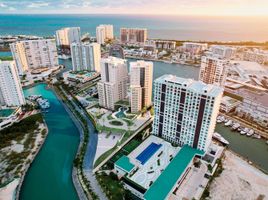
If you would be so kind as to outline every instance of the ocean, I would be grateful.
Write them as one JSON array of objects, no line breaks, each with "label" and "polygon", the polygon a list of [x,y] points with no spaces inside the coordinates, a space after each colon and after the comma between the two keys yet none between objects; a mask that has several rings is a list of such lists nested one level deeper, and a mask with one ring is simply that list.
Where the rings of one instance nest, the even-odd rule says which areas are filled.
[{"label": "ocean", "polygon": [[119,34],[120,27],[140,27],[148,29],[149,38],[174,39],[178,40],[215,41],[268,41],[268,17],[209,17],[187,16],[162,16],[140,15],[90,15],[22,15],[0,14],[0,35],[17,34],[23,34],[43,36],[50,36],[54,35],[56,30],[64,27],[77,26],[81,27],[81,33],[90,33],[90,35],[95,36],[95,30],[97,25],[102,24],[113,24],[115,35],[118,36]]}]

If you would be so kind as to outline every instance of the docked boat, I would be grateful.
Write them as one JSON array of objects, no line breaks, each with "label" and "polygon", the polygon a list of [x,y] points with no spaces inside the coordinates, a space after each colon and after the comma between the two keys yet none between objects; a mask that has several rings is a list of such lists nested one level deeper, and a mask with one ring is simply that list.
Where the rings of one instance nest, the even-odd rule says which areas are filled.
[{"label": "docked boat", "polygon": [[231,129],[234,131],[238,129],[240,126],[240,124],[238,123],[234,123]]},{"label": "docked boat", "polygon": [[50,108],[50,104],[47,99],[39,98],[36,100],[39,105],[41,108],[42,109],[46,109]]},{"label": "docked boat", "polygon": [[224,119],[224,123],[227,123],[229,121],[226,117],[226,119]]},{"label": "docked boat", "polygon": [[246,135],[249,131],[249,129],[247,128],[245,128],[241,130],[240,134],[242,135]]},{"label": "docked boat", "polygon": [[217,119],[217,123],[221,123],[225,120],[224,116],[218,116]]},{"label": "docked boat", "polygon": [[254,130],[252,129],[251,128],[247,134],[248,137],[252,137],[250,136],[254,135]]},{"label": "docked boat", "polygon": [[260,135],[255,133],[252,137],[257,139],[261,139],[261,136]]},{"label": "docked boat", "polygon": [[218,133],[216,132],[214,132],[212,137],[218,141],[225,145],[229,145],[229,142],[223,137]]},{"label": "docked boat", "polygon": [[35,101],[40,98],[42,98],[42,96],[40,95],[30,95],[28,98],[30,99],[28,100]]},{"label": "docked boat", "polygon": [[233,120],[230,120],[226,122],[225,125],[226,126],[231,126],[233,122],[231,121]]}]

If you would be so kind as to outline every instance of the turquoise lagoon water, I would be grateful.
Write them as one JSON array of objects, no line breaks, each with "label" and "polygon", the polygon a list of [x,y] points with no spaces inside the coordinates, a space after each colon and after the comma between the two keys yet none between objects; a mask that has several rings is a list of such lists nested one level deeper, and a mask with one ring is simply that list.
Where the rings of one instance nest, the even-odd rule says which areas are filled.
[{"label": "turquoise lagoon water", "polygon": [[49,130],[49,133],[43,146],[28,171],[22,186],[20,199],[24,200],[79,200],[73,185],[71,176],[73,160],[75,157],[79,142],[79,133],[75,125],[64,108],[55,95],[52,90],[46,90],[46,84],[39,84],[34,87],[24,90],[25,95],[39,94],[48,99],[51,106],[48,113],[43,114]]}]

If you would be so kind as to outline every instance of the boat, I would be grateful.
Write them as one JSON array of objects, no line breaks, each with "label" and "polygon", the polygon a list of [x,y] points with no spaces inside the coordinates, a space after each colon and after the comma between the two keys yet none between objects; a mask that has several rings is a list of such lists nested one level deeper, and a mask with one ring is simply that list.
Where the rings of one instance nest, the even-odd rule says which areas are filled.
[{"label": "boat", "polygon": [[238,123],[234,123],[231,129],[234,131],[238,129],[240,126],[240,124]]},{"label": "boat", "polygon": [[242,128],[240,127],[236,130],[239,132],[241,132]]},{"label": "boat", "polygon": [[35,101],[39,104],[39,105],[41,108],[42,109],[48,109],[50,106],[50,104],[47,99],[39,98]]},{"label": "boat", "polygon": [[217,119],[217,123],[222,123],[224,121],[224,117],[222,116],[218,116]]},{"label": "boat", "polygon": [[252,129],[251,128],[247,134],[248,137],[250,137],[254,134],[254,130]]},{"label": "boat", "polygon": [[30,99],[28,100],[35,101],[40,98],[42,98],[42,96],[40,95],[30,95],[28,98]]},{"label": "boat", "polygon": [[267,146],[268,144],[268,139],[266,142]]},{"label": "boat", "polygon": [[262,138],[261,137],[260,135],[255,133],[252,137],[258,139]]},{"label": "boat", "polygon": [[225,120],[224,118],[224,123],[227,123],[228,121],[227,117]]},{"label": "boat", "polygon": [[227,126],[231,126],[232,124],[232,120],[230,120],[223,125]]},{"label": "boat", "polygon": [[229,145],[229,142],[223,137],[218,133],[216,132],[214,132],[212,137],[220,142],[225,145]]},{"label": "boat", "polygon": [[241,130],[240,134],[243,135],[247,134],[249,131],[249,129],[247,128],[245,128]]}]

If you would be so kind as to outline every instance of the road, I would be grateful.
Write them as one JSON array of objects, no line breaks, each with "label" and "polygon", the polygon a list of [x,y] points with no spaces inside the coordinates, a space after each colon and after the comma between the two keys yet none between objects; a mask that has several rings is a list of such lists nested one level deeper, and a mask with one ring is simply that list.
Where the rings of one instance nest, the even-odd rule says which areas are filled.
[{"label": "road", "polygon": [[84,172],[87,178],[90,182],[90,184],[93,190],[98,197],[102,200],[108,200],[97,181],[95,176],[93,172],[93,166],[98,142],[98,138],[97,131],[94,126],[90,119],[88,117],[84,110],[74,102],[73,98],[68,94],[67,94],[65,90],[61,87],[61,89],[70,101],[74,106],[77,111],[86,119],[88,131],[89,131],[89,143],[88,141],[87,149],[83,163]]}]

